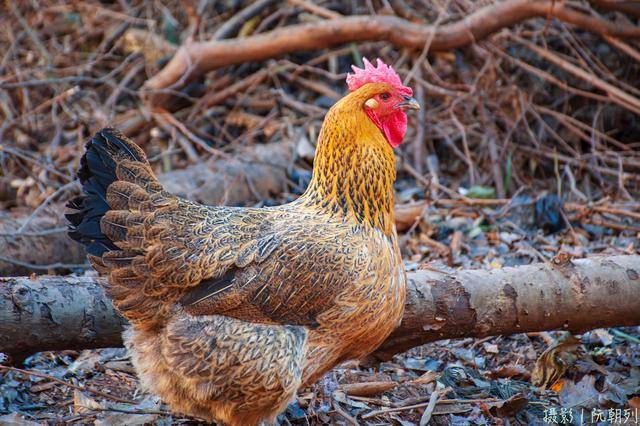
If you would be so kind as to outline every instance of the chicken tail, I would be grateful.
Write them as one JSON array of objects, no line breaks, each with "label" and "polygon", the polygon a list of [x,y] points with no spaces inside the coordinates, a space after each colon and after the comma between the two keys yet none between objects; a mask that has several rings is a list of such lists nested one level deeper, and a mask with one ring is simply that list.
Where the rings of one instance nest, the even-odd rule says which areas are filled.
[{"label": "chicken tail", "polygon": [[88,254],[92,256],[100,257],[107,251],[119,249],[110,239],[101,232],[100,221],[107,211],[111,209],[107,201],[107,188],[114,182],[118,180],[117,171],[119,163],[138,163],[144,169],[148,169],[148,173],[137,175],[136,180],[144,180],[144,187],[158,185],[162,189],[150,170],[148,161],[143,150],[117,130],[110,128],[105,128],[97,133],[86,145],[86,151],[81,160],[81,166],[77,174],[82,186],[84,194],[73,199],[66,206],[78,212],[65,215],[70,224],[69,236],[84,245]]},{"label": "chicken tail", "polygon": [[85,246],[90,261],[98,272],[109,277],[110,284],[107,288],[107,293],[113,300],[115,305],[130,321],[140,324],[156,324],[163,321],[166,310],[161,301],[144,295],[141,290],[145,275],[133,273],[136,262],[144,259],[145,247],[135,247],[126,244],[125,237],[135,231],[136,225],[140,225],[145,217],[140,211],[145,203],[153,208],[152,198],[162,198],[162,186],[156,178],[142,149],[116,129],[106,128],[96,133],[86,145],[86,151],[82,158],[78,175],[84,194],[71,200],[66,206],[73,211],[65,216],[70,223],[68,235]]}]

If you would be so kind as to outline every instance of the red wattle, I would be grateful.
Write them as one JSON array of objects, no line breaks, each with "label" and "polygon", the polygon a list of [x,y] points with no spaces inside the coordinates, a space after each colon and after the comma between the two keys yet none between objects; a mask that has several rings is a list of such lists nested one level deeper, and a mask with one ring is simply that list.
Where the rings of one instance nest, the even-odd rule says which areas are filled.
[{"label": "red wattle", "polygon": [[398,110],[380,120],[374,110],[368,109],[365,112],[381,131],[391,146],[395,148],[401,144],[407,129],[407,116],[403,110]]}]

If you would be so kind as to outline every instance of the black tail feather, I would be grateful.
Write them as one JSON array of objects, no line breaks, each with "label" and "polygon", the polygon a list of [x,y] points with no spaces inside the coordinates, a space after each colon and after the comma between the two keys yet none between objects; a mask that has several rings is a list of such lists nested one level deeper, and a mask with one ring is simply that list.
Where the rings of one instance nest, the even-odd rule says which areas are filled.
[{"label": "black tail feather", "polygon": [[73,199],[67,204],[68,208],[75,211],[65,215],[70,224],[68,236],[86,246],[86,250],[90,255],[101,256],[104,252],[118,249],[112,241],[102,234],[100,227],[100,221],[102,217],[110,208],[106,200],[107,189],[117,178],[116,173],[117,161],[125,159],[147,163],[147,159],[141,149],[131,143],[117,129],[105,128],[97,133],[86,145],[86,151],[81,160],[81,166],[77,175],[80,180],[84,194]]}]

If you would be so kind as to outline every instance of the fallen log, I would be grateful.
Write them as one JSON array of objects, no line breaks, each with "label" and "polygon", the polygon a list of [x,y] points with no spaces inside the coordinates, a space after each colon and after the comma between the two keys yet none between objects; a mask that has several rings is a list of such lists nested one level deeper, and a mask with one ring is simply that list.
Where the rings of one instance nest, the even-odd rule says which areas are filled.
[{"label": "fallen log", "polygon": [[43,276],[36,278],[25,277],[11,278],[0,278],[0,347],[0,351],[10,356],[15,361],[19,361],[42,348],[46,350],[59,350],[121,346],[121,333],[126,321],[116,313],[110,301],[106,297],[96,278],[65,276]]},{"label": "fallen log", "polygon": [[442,273],[427,270],[417,271],[408,275],[408,295],[402,324],[381,346],[374,355],[379,360],[389,359],[395,354],[425,343],[445,339],[468,337],[480,337],[562,329],[576,333],[595,328],[640,325],[640,255],[628,256],[617,256],[564,260],[491,270],[465,270]]},{"label": "fallen log", "polygon": [[[85,263],[86,255],[83,247],[69,239],[66,234],[66,223],[62,216],[63,207],[58,204],[47,209],[48,215],[31,219],[30,215],[13,217],[7,213],[0,214],[0,276],[27,275],[33,272],[45,273],[63,268],[73,268]],[[24,223],[30,220],[27,229],[22,230]]]},{"label": "fallen log", "polygon": [[[349,16],[303,24],[288,26],[252,36],[234,39],[187,43],[180,48],[166,66],[144,84],[149,91],[149,100],[152,105],[163,105],[170,97],[164,89],[178,89],[204,73],[226,66],[278,57],[285,54],[301,51],[313,51],[351,42],[374,41],[386,41],[399,48],[423,49],[429,41],[429,51],[443,51],[468,45],[485,38],[501,29],[532,18],[554,18],[600,35],[627,38],[640,38],[640,27],[628,24],[614,23],[584,13],[563,2],[552,0],[508,0],[483,7],[459,21],[437,26],[413,23],[401,18],[390,16]],[[614,5],[609,4],[610,8],[616,10]]]},{"label": "fallen log", "polygon": [[[264,145],[256,145],[241,151],[232,158],[214,159],[210,161],[159,175],[159,179],[167,191],[191,200],[210,205],[240,205],[270,198],[274,195],[282,193],[285,188],[288,168],[293,158],[293,146],[291,141]],[[43,272],[77,267],[85,262],[86,255],[83,247],[68,238],[66,234],[67,222],[63,219],[64,203],[51,206],[47,211],[47,216],[38,217],[32,220],[27,216],[14,218],[7,215],[0,216],[0,276],[26,275],[32,272]],[[28,220],[30,225],[21,231],[22,224]]]},{"label": "fallen log", "polygon": [[[640,255],[585,258],[501,269],[452,271],[421,270],[408,273],[408,297],[403,322],[374,355],[377,360],[388,360],[395,354],[425,343],[448,338],[476,337],[558,329],[578,332],[601,327],[640,325]],[[101,278],[81,277],[42,276],[34,279],[26,277],[0,278],[0,350],[18,360],[37,351],[96,348],[122,345],[120,333],[125,323],[115,312],[100,287]]]},{"label": "fallen log", "polygon": [[162,174],[158,177],[166,191],[193,201],[211,205],[243,205],[247,203],[268,199],[285,191],[287,179],[287,169],[291,164],[293,157],[293,142],[282,142],[263,145],[258,144],[239,151],[233,157],[226,159],[216,159],[204,164],[196,165],[184,169]]}]

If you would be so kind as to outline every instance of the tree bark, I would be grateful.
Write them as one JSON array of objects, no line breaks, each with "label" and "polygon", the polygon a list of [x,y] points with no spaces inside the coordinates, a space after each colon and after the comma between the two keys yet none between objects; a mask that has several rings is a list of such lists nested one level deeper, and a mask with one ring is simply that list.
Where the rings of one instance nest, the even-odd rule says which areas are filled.
[{"label": "tree bark", "polygon": [[481,8],[460,21],[438,26],[413,23],[401,18],[389,16],[350,16],[304,24],[288,26],[264,33],[238,39],[188,43],[182,46],[167,65],[144,85],[149,91],[149,100],[152,105],[163,105],[170,97],[162,89],[177,89],[202,74],[221,67],[253,61],[259,61],[298,51],[313,51],[351,42],[374,41],[387,41],[399,48],[424,49],[426,41],[431,40],[429,47],[430,51],[442,51],[464,46],[481,40],[503,28],[511,26],[528,19],[539,17],[554,18],[600,35],[627,38],[640,38],[640,28],[633,25],[615,23],[603,20],[579,11],[564,2],[553,0],[508,0]]},{"label": "tree bark", "polygon": [[[466,337],[477,337],[559,329],[578,332],[601,327],[640,325],[640,255],[587,258],[493,270],[434,271],[424,270],[408,273],[408,296],[404,318],[401,325],[372,356],[378,360],[390,359],[393,355],[422,344],[443,339]],[[100,287],[101,278],[44,276],[36,279],[21,277],[0,279],[0,351],[18,359],[37,351],[93,348],[122,345],[120,333],[125,323],[115,312]]]},{"label": "tree bark", "polygon": [[576,332],[605,327],[640,325],[640,256],[624,256],[595,257],[489,270],[465,270],[443,273],[424,270],[408,274],[408,297],[402,324],[381,346],[374,355],[381,360],[389,359],[395,354],[428,342],[452,338],[489,336],[560,329]]},{"label": "tree bark", "polygon": [[121,334],[126,321],[116,313],[111,303],[105,296],[102,288],[95,278],[64,276],[44,276],[40,278],[19,277],[15,278],[0,278],[0,351],[12,357],[13,361],[19,361],[31,354],[42,350],[56,350],[94,348],[121,346]]}]

